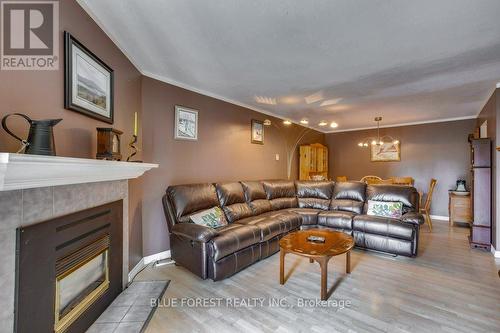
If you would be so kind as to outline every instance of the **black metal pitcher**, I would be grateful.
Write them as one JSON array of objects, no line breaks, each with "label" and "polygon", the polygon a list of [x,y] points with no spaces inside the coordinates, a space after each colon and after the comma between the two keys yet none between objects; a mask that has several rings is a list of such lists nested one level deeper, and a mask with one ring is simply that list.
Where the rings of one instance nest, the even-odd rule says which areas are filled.
[{"label": "black metal pitcher", "polygon": [[[3,129],[9,134],[21,142],[23,146],[20,151],[25,147],[25,154],[48,155],[55,156],[56,154],[53,131],[53,127],[63,119],[33,120],[26,115],[18,113],[12,113],[14,114],[9,114],[3,117],[2,124]],[[8,129],[6,122],[8,117],[13,116],[14,115],[20,116],[27,120],[30,126],[28,137],[26,140],[20,138]]]}]

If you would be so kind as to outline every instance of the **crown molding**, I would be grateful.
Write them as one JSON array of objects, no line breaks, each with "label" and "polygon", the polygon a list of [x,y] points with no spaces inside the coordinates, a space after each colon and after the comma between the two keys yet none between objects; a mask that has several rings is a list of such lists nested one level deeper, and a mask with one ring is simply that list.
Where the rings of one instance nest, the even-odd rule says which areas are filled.
[{"label": "crown molding", "polygon": [[141,71],[142,75],[171,85],[194,92],[205,96],[219,100],[238,106],[260,113],[277,118],[283,120],[287,120],[296,125],[314,130],[322,133],[326,133],[325,132],[317,128],[311,126],[305,125],[284,116],[268,110],[263,109],[244,103],[210,92],[206,90],[200,89],[187,84],[182,83],[171,79],[164,76],[155,74],[148,71]]},{"label": "crown molding", "polygon": [[[398,127],[418,125],[436,123],[456,121],[472,119],[476,119],[478,115],[467,116],[450,118],[445,118],[426,121],[422,121],[402,123],[387,125],[381,125],[380,128],[387,128]],[[368,127],[354,128],[348,129],[344,129],[329,131],[323,132],[327,134],[334,133],[338,133],[356,131],[375,129],[377,129],[377,126],[372,126]]]}]

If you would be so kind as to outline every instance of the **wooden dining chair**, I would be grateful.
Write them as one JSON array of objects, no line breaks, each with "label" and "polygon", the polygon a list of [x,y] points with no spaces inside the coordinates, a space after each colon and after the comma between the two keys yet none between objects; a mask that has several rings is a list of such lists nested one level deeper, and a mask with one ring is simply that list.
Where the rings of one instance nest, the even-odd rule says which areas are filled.
[{"label": "wooden dining chair", "polygon": [[365,182],[367,184],[379,184],[382,180],[383,179],[377,176],[370,175],[362,177],[360,181],[363,182]]},{"label": "wooden dining chair", "polygon": [[400,185],[410,186],[414,186],[414,179],[411,177],[390,177],[390,178],[393,182],[393,184]]},{"label": "wooden dining chair", "polygon": [[420,208],[420,213],[424,214],[425,220],[427,223],[429,227],[430,231],[432,231],[432,222],[430,216],[430,211],[432,198],[435,186],[436,186],[437,180],[435,179],[431,179],[427,195],[425,201],[424,206]]},{"label": "wooden dining chair", "polygon": [[347,176],[337,176],[336,178],[336,182],[347,182],[348,180]]}]

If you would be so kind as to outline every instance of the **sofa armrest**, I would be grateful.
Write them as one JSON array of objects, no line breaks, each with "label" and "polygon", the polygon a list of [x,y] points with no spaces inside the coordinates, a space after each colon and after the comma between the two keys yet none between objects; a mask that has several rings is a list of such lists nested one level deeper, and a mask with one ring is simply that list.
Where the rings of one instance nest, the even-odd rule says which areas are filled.
[{"label": "sofa armrest", "polygon": [[410,212],[403,215],[402,214],[401,220],[402,222],[411,223],[415,224],[420,225],[424,224],[425,220],[424,216],[422,214],[415,212]]},{"label": "sofa armrest", "polygon": [[172,226],[172,233],[188,238],[193,241],[196,241],[200,242],[205,243],[209,241],[219,233],[215,229],[200,225],[192,223],[179,223]]}]

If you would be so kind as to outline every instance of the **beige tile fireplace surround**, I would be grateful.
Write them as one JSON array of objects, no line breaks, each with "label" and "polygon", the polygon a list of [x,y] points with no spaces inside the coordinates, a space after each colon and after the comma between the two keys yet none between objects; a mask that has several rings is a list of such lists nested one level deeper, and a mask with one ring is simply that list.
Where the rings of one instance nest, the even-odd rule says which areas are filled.
[{"label": "beige tile fireplace surround", "polygon": [[158,165],[154,164],[107,161],[58,157],[53,157],[0,153],[0,259],[0,289],[2,293],[0,299],[0,332],[13,332],[14,324],[16,237],[16,229],[21,226],[27,226],[65,215],[119,200],[123,200],[123,285],[127,283],[128,265],[128,179],[136,178]]}]

